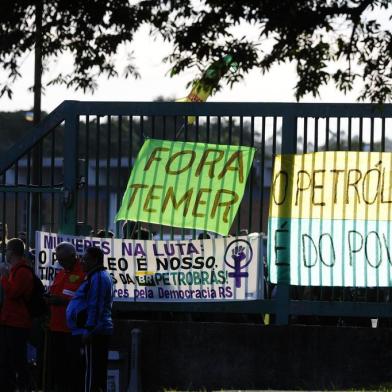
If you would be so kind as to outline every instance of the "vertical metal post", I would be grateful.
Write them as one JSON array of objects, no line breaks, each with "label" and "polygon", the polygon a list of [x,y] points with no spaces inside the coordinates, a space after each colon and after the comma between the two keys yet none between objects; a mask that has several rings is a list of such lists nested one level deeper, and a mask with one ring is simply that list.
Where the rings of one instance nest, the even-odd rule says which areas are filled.
[{"label": "vertical metal post", "polygon": [[130,378],[128,387],[127,392],[142,392],[141,384],[140,367],[140,362],[141,334],[141,330],[136,328],[131,331],[131,347],[130,370]]},{"label": "vertical metal post", "polygon": [[[41,122],[41,103],[42,81],[42,30],[43,0],[37,0],[35,3],[35,33],[34,68],[34,88],[33,86],[34,96],[33,122],[35,126]],[[35,234],[36,230],[40,229],[39,225],[41,209],[41,197],[39,193],[31,193],[31,207],[29,212],[30,216],[30,227],[26,229],[30,232],[30,241],[34,242]],[[42,142],[40,142],[33,148],[32,157],[32,173],[31,180],[34,185],[40,185],[42,178]]]},{"label": "vertical metal post", "polygon": [[43,0],[36,0],[35,5],[35,42],[34,65],[34,85],[33,89],[34,93],[34,106],[33,117],[34,125],[36,125],[40,122],[41,118],[41,103],[42,81],[42,29],[43,7]]},{"label": "vertical metal post", "polygon": [[64,146],[64,191],[62,209],[61,233],[75,235],[77,232],[77,195],[78,147],[78,140],[79,118],[78,114],[74,110],[70,110],[66,115],[65,124],[65,138],[66,142]]},{"label": "vertical metal post", "polygon": [[[280,234],[285,237],[282,240],[282,244],[285,248],[285,252],[280,252],[281,256],[279,260],[277,280],[277,297],[276,295],[277,306],[276,321],[277,325],[287,325],[289,321],[289,311],[290,268],[290,220],[282,218],[282,222],[277,223],[279,227],[284,227],[285,231]],[[297,147],[297,118],[293,114],[289,114],[283,118],[282,131],[282,154],[291,154],[296,153]],[[288,172],[288,178],[292,178],[292,174]]]}]

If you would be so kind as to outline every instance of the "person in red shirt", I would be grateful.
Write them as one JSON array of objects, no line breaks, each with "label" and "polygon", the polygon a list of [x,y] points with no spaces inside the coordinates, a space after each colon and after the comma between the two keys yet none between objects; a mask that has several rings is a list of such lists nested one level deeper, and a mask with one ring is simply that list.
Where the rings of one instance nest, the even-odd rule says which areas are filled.
[{"label": "person in red shirt", "polygon": [[23,241],[17,238],[13,238],[7,242],[6,249],[6,260],[8,264],[0,266],[0,281],[4,297],[2,306],[0,312],[0,374],[1,390],[5,392],[11,392],[17,390],[24,391],[28,389],[29,385],[29,375],[27,361],[27,341],[32,322],[26,303],[32,293],[34,281],[32,271],[24,257],[25,248]]},{"label": "person in red shirt", "polygon": [[83,281],[85,276],[80,262],[76,256],[76,250],[72,243],[66,242],[62,242],[56,248],[56,257],[62,269],[58,271],[50,288],[48,300],[51,314],[49,324],[51,348],[51,358],[50,362],[53,367],[53,382],[55,391],[69,391],[76,392],[80,390],[84,373],[84,368],[82,358],[80,351],[80,336],[73,336],[67,326],[65,313],[68,304]]}]

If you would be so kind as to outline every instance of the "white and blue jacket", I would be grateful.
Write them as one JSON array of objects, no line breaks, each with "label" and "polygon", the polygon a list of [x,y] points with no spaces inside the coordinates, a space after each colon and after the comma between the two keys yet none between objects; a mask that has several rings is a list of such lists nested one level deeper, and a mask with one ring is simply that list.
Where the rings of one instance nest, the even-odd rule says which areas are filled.
[{"label": "white and blue jacket", "polygon": [[113,286],[111,277],[104,267],[99,267],[89,272],[67,307],[66,313],[67,323],[73,335],[81,335],[87,333],[103,335],[108,335],[112,334],[113,328],[112,316],[111,315],[113,299]]}]

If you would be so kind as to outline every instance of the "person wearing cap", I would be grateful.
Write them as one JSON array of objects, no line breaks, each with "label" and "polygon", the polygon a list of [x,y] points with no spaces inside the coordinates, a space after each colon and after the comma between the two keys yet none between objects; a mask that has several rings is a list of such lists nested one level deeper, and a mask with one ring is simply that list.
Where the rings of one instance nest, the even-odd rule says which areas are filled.
[{"label": "person wearing cap", "polygon": [[11,392],[17,390],[24,391],[29,389],[29,377],[27,359],[27,342],[30,330],[32,326],[32,319],[26,303],[30,297],[32,292],[34,283],[33,274],[24,257],[25,249],[23,241],[17,238],[13,238],[8,241],[6,245],[6,252],[5,256],[8,265],[0,265],[0,282],[3,292],[4,297],[0,313],[0,388],[2,392]]},{"label": "person wearing cap", "polygon": [[50,306],[50,319],[49,323],[50,337],[50,350],[51,358],[50,363],[52,367],[52,382],[55,391],[68,392],[75,392],[84,390],[80,386],[84,371],[83,360],[80,350],[80,337],[72,335],[70,330],[67,326],[66,319],[66,307],[83,281],[85,276],[82,266],[76,255],[76,251],[74,245],[68,242],[62,242],[56,246],[56,256],[61,268],[57,273],[49,291],[48,303]]},{"label": "person wearing cap", "polygon": [[69,304],[67,308],[67,319],[68,325],[71,329],[73,334],[82,336],[82,340],[86,363],[85,378],[85,392],[106,392],[108,357],[109,338],[113,331],[113,326],[111,313],[113,300],[113,285],[111,277],[103,265],[104,257],[103,251],[97,247],[88,247],[82,259],[84,269],[87,274],[86,278]]}]

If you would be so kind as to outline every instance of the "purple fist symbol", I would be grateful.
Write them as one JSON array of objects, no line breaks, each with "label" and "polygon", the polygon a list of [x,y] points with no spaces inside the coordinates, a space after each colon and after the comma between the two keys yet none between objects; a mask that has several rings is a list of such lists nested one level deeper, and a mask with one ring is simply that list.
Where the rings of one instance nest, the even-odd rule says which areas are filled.
[{"label": "purple fist symbol", "polygon": [[238,265],[242,262],[240,261],[244,260],[246,258],[245,251],[244,253],[245,248],[242,246],[236,246],[232,251],[232,258],[237,266]]},{"label": "purple fist symbol", "polygon": [[[225,256],[225,263],[235,271],[229,272],[228,276],[235,279],[235,287],[240,289],[241,285],[241,278],[247,278],[250,274],[246,271],[242,271],[251,261],[253,254],[251,246],[247,241],[243,240],[234,240],[229,246],[226,251]],[[234,265],[230,263],[229,256],[231,250],[231,258],[234,262]],[[246,246],[238,245],[245,242]]]}]

